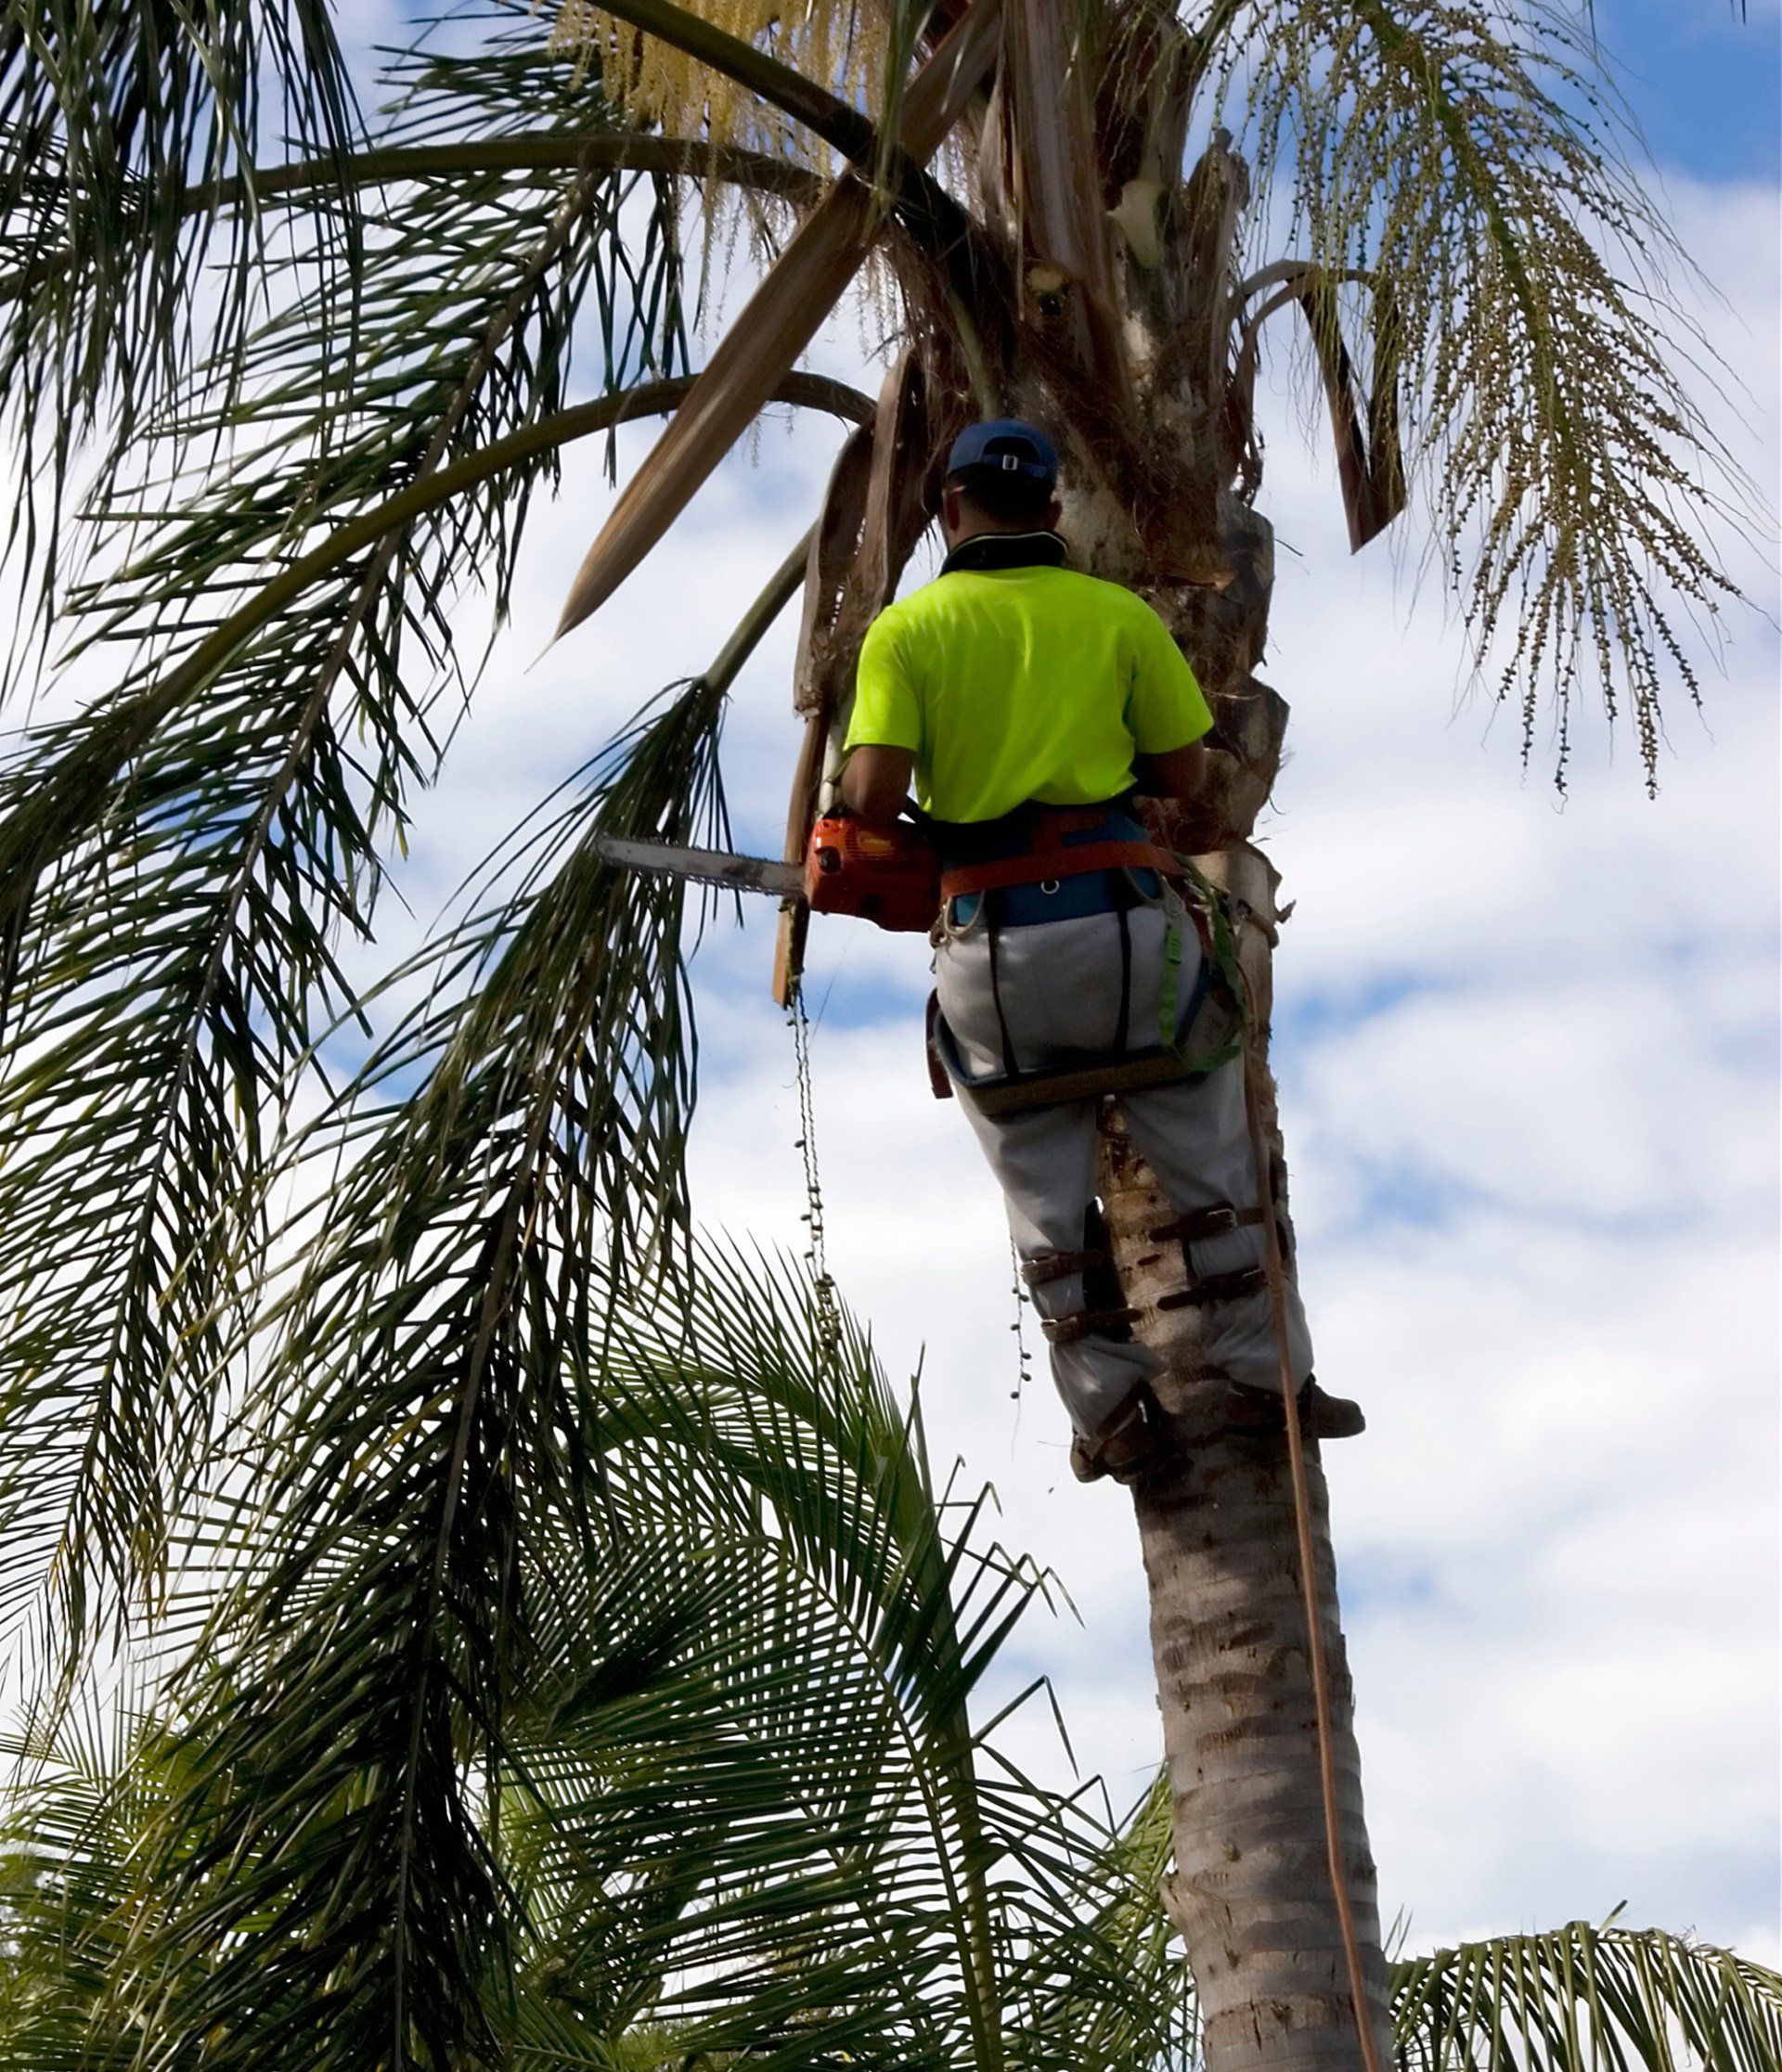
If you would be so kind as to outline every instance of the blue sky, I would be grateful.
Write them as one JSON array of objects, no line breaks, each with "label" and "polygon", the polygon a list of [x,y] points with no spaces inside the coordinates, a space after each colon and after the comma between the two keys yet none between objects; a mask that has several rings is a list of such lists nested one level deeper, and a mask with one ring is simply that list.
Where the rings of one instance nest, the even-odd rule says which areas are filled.
[{"label": "blue sky", "polygon": [[1595,15],[1601,44],[1659,161],[1711,180],[1775,179],[1782,173],[1782,18],[1772,0],[1755,0],[1743,14],[1736,0],[1599,0]]}]

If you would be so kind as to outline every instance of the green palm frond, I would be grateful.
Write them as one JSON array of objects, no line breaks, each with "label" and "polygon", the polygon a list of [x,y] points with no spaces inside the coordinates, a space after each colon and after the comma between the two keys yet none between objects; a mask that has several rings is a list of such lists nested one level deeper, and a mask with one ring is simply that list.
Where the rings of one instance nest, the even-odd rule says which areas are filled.
[{"label": "green palm frond", "polygon": [[172,1737],[143,1707],[127,1676],[106,1694],[89,1688],[48,1732],[42,1727],[0,1740],[9,1774],[0,1796],[0,2066],[11,2072],[80,2072],[121,2060],[129,2044],[123,2028],[100,2015],[109,1981],[123,1955],[133,1914],[133,1854],[174,1784]]},{"label": "green palm frond", "polygon": [[1079,2066],[1100,2072],[1188,2066],[1198,2053],[1198,2009],[1194,1981],[1180,1941],[1160,1903],[1160,1885],[1172,1856],[1172,1815],[1167,1774],[1162,1771],[1117,1834],[1103,1847],[1093,1877],[1074,1876],[1061,1881],[1052,1896],[1055,1911],[1047,1933],[1037,1935],[1012,1970],[1008,1998],[1012,2064],[1022,2066]]},{"label": "green palm frond", "polygon": [[[51,0],[10,0],[0,21],[0,385],[8,432],[24,457],[24,482],[10,536],[33,548],[52,539],[76,444],[97,431],[115,454],[127,446],[139,424],[202,363],[226,385],[239,373],[234,352],[252,318],[265,255],[252,211],[192,210],[187,199],[191,184],[237,179],[251,196],[255,167],[292,147],[322,161],[338,157],[357,135],[358,116],[329,8],[322,0],[233,1],[195,10],[157,0],[98,7]],[[355,243],[350,212],[328,271],[350,307],[349,261]]]},{"label": "green palm frond", "polygon": [[1406,2072],[1510,2072],[1510,2067],[1535,2066],[1545,2072],[1688,2072],[1697,2066],[1716,2072],[1772,2072],[1782,2060],[1782,1975],[1719,1949],[1664,1932],[1619,1927],[1611,1922],[1597,1928],[1580,1921],[1551,1932],[1513,1936],[1459,1946],[1394,1966],[1393,1986],[1400,2063]]},{"label": "green palm frond", "polygon": [[[967,1707],[1041,1577],[980,1538],[983,1499],[961,1509],[934,1486],[914,1420],[897,1408],[858,1329],[796,1271],[710,1245],[673,1282],[603,1280],[598,1339],[559,1348],[560,1376],[517,1371],[516,1335],[494,1329],[480,1403],[461,1424],[448,1405],[369,1401],[372,1362],[284,1409],[286,1454],[313,1456],[265,1518],[209,1657],[183,1679],[182,1720],[133,1861],[125,1954],[110,1958],[100,2021],[136,2020],[149,2053],[202,2033],[215,2066],[478,2063],[626,2066],[665,2055],[896,2068],[1128,2066],[1181,2019],[1136,1953],[1133,1846],[1001,1763]],[[463,1465],[452,1550],[438,1565],[441,1461],[456,1450]],[[451,1313],[436,1293],[423,1328],[443,1345]],[[1085,2059],[1081,2014],[1091,1996],[1105,2005]]]},{"label": "green palm frond", "polygon": [[[368,935],[385,855],[400,842],[407,793],[438,761],[433,704],[460,676],[448,612],[469,568],[486,580],[500,611],[532,485],[553,465],[568,394],[571,329],[591,299],[607,375],[677,365],[683,349],[677,251],[657,212],[635,253],[617,225],[638,176],[608,166],[569,176],[554,206],[506,175],[417,179],[393,198],[368,245],[358,315],[381,372],[342,406],[319,375],[330,331],[313,272],[244,345],[253,393],[225,407],[201,371],[169,420],[165,464],[145,445],[130,498],[115,487],[91,514],[97,551],[130,532],[132,558],[74,594],[89,653],[123,645],[138,658],[114,692],[31,734],[0,779],[0,882],[11,1069],[3,1099],[8,1151],[0,1182],[8,1234],[0,1268],[16,1328],[4,1407],[13,1454],[0,1479],[9,1555],[0,1606],[8,1623],[40,1623],[46,1605],[71,1645],[161,1572],[167,1518],[207,1437],[232,1298],[259,1273],[265,1137],[323,1025],[352,1000],[335,954],[340,932]],[[202,478],[157,483],[197,443],[216,455]],[[54,1218],[64,1241],[54,1255],[33,1238]]]},{"label": "green palm frond", "polygon": [[[532,488],[553,471],[562,443],[679,395],[686,380],[680,261],[665,171],[640,175],[617,155],[560,168],[541,197],[537,166],[424,159],[466,127],[588,138],[612,130],[593,84],[545,53],[536,22],[530,47],[417,66],[391,122],[412,175],[366,215],[358,333],[378,369],[342,403],[326,375],[339,339],[323,271],[293,266],[278,309],[244,344],[249,383],[230,404],[202,369],[133,448],[130,483],[102,485],[89,516],[91,579],[73,598],[88,664],[121,649],[137,657],[118,687],[79,714],[30,733],[0,781],[0,980],[13,1067],[1,1102],[9,1147],[0,1184],[9,1230],[0,1270],[15,1328],[4,1401],[11,1460],[0,1472],[8,1554],[0,1600],[5,1625],[73,1648],[161,1573],[166,1525],[210,1432],[231,1303],[261,1272],[265,1147],[321,1028],[353,1003],[335,955],[340,933],[368,936],[386,856],[401,842],[407,796],[437,765],[436,700],[462,680],[449,612],[471,570],[501,612]],[[605,396],[572,401],[572,341],[592,337]],[[797,376],[785,393],[858,413],[862,404],[836,384]],[[35,1237],[53,1218],[63,1240],[53,1253]]]},{"label": "green palm frond", "polygon": [[[1625,699],[1649,780],[1655,773],[1665,678],[1698,689],[1684,644],[1713,636],[1716,609],[1737,594],[1715,559],[1715,537],[1758,508],[1759,498],[1708,424],[1686,380],[1708,354],[1673,292],[1691,268],[1672,232],[1625,168],[1633,138],[1585,23],[1545,0],[1514,9],[1436,0],[1373,0],[1341,10],[1266,1],[1211,12],[1224,62],[1239,78],[1220,101],[1257,172],[1257,220],[1272,225],[1271,195],[1292,195],[1291,233],[1322,275],[1386,297],[1389,321],[1373,360],[1380,402],[1397,380],[1409,468],[1432,503],[1437,542],[1429,556],[1456,587],[1479,668],[1518,709],[1527,761],[1548,689],[1562,783],[1575,698],[1594,689],[1611,716]],[[1253,276],[1240,302],[1279,284],[1285,261]]]},{"label": "green palm frond", "polygon": [[[858,1896],[833,1891],[816,1947],[747,1911],[731,1932],[693,1913],[677,1923],[664,1953],[683,1935],[707,1963],[732,1947],[740,1977],[794,1950],[805,1992],[827,1971],[828,2022],[864,2025],[846,2047],[867,2063],[1079,2067],[1149,2064],[1193,2023],[1156,1921],[1155,1815],[1141,1841],[1122,1840],[998,1757],[993,1728],[973,1729],[969,1701],[1043,1577],[978,1537],[985,1499],[960,1507],[933,1484],[914,1412],[900,1412],[873,1376],[869,1350],[844,1317],[831,1323],[794,1280],[736,1252],[707,1249],[686,1305],[613,1349],[599,1442],[608,1500],[627,1525],[654,1503],[664,1441],[684,1460],[691,1486],[671,1508],[691,1522],[719,1506],[717,1542],[741,1532],[750,1563],[781,1577],[751,1654],[779,1665],[770,1686],[720,1671],[742,1746],[808,1751],[791,1770],[777,1762],[768,1797],[791,1788],[807,1833],[827,1838],[834,1870],[872,1873]],[[760,2041],[766,2001],[704,2007],[720,1982],[702,1980],[697,1994],[664,2005],[716,2052]],[[629,1918],[587,1937],[565,1972],[580,1980],[650,1943]],[[714,1788],[714,1813],[746,1818],[746,1794]],[[810,2005],[787,2002],[810,2048]]]},{"label": "green palm frond", "polygon": [[[512,1924],[501,1874],[466,1774],[467,1749],[489,1751],[539,1664],[530,1596],[539,1538],[586,1513],[595,1488],[574,1405],[600,1313],[583,1265],[610,1242],[652,1242],[639,1224],[610,1220],[683,1131],[686,1075],[678,883],[614,871],[580,841],[542,886],[556,848],[587,826],[686,840],[705,830],[720,692],[702,682],[676,697],[596,768],[590,798],[546,830],[520,888],[461,931],[423,1001],[374,1055],[355,1092],[308,1140],[318,1168],[354,1151],[289,1295],[262,1326],[279,1329],[250,1409],[262,1433],[240,1513],[217,1512],[192,1529],[192,1552],[220,1567],[193,1583],[199,1611],[236,1569],[240,1578],[210,1628],[231,1663],[226,1688],[193,1699],[196,1779],[156,1874],[179,1895],[176,1970],[216,2020],[253,1981],[343,2068],[408,2050],[441,2064],[485,2040]],[[270,1760],[260,1723],[301,1719],[263,1793],[235,1789]],[[219,1939],[218,1916],[303,1924],[303,1935]],[[318,1837],[308,1854],[264,1847],[284,1817]],[[187,1827],[214,1797],[219,1809],[202,1847],[187,1851]],[[393,1097],[388,1111],[366,1113],[366,1087]]]}]

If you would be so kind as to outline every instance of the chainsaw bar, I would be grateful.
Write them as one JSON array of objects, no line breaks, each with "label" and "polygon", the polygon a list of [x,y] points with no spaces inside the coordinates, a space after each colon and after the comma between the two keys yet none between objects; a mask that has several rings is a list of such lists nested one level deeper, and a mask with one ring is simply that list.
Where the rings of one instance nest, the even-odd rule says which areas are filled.
[{"label": "chainsaw bar", "polygon": [[802,897],[805,873],[800,864],[600,834],[596,834],[591,843],[595,854],[622,868],[671,876],[728,890],[751,891],[782,898]]}]

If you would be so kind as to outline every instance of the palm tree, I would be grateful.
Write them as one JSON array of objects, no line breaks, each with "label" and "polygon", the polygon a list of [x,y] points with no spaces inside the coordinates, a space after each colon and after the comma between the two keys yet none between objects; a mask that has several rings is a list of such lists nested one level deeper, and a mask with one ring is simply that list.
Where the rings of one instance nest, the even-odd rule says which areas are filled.
[{"label": "palm tree", "polygon": [[[710,1246],[674,1291],[599,1288],[605,1359],[569,1445],[601,1463],[597,1501],[541,1503],[536,1475],[512,1477],[513,1500],[531,1513],[497,1658],[479,1661],[480,1602],[429,1628],[445,1667],[424,1694],[407,1655],[415,1644],[407,1555],[382,1499],[336,1500],[321,1563],[312,1536],[261,1553],[209,1609],[225,1654],[196,1654],[155,1710],[133,1692],[42,1728],[12,1751],[19,1778],[0,1910],[14,1972],[0,2017],[0,2066],[125,2065],[203,2039],[203,2065],[637,2066],[683,2062],[951,2066],[1180,2063],[1194,2019],[1154,1890],[1169,1832],[1150,1808],[1126,1831],[1029,1782],[967,1718],[972,1691],[1045,1578],[984,1532],[985,1496],[962,1503],[931,1481],[919,1420],[894,1401],[861,1334],[794,1269]],[[471,1723],[495,1732],[468,1780],[454,1744]],[[498,1559],[505,1522],[486,1499],[473,1529]]]},{"label": "palm tree", "polygon": [[[1544,687],[1564,725],[1592,682],[1629,706],[1649,773],[1667,676],[1694,688],[1675,623],[1725,590],[1705,539],[1737,474],[1712,444],[1655,329],[1667,237],[1613,153],[1615,122],[1569,19],[1543,7],[971,0],[964,7],[811,13],[489,3],[487,19],[397,56],[373,122],[355,102],[320,0],[218,10],[9,9],[0,347],[23,490],[12,543],[80,703],[52,702],[0,777],[5,1614],[26,1672],[58,1712],[97,1664],[150,1643],[177,1667],[142,1745],[165,1900],[121,1927],[107,1976],[118,2050],[203,2036],[204,2063],[257,2062],[265,2023],[296,2024],[318,2066],[447,2062],[497,2049],[526,1965],[518,1923],[572,1923],[558,1956],[571,1968],[641,1934],[647,1854],[550,1861],[633,1758],[611,1715],[549,1710],[634,1550],[661,1545],[691,1476],[752,1484],[722,1447],[722,1396],[786,1329],[777,1307],[737,1297],[757,1335],[696,1361],[697,1408],[635,1417],[639,1301],[695,1329],[710,1264],[691,1251],[682,1154],[693,1094],[681,890],[602,859],[612,832],[680,841],[722,830],[717,745],[730,681],[774,616],[803,587],[791,847],[801,846],[860,635],[927,522],[936,469],[955,427],[1007,405],[1061,429],[1069,531],[1096,571],[1140,587],[1197,665],[1219,714],[1207,793],[1165,830],[1236,894],[1244,960],[1265,1023],[1273,888],[1248,840],[1282,754],[1286,707],[1254,674],[1264,651],[1272,539],[1250,401],[1268,320],[1298,311],[1362,546],[1421,484],[1482,665],[1521,701],[1526,748]],[[1322,1490],[1312,1475],[1323,1641],[1336,1669],[1340,1879],[1359,1929],[1359,2012],[1334,1896],[1317,1788],[1313,1696],[1283,1465],[1207,1430],[1191,1312],[1168,1307],[1143,1169],[1110,1135],[1105,1203],[1125,1294],[1170,1363],[1167,1402],[1192,1463],[1139,1497],[1171,1778],[1172,1916],[1196,1982],[1210,2068],[1353,2063],[1358,2027],[1382,2062],[1391,2046]],[[672,409],[658,449],[630,482],[576,581],[566,628],[598,609],[768,401],[828,409],[854,424],[807,541],[704,675],[668,689],[495,858],[411,965],[368,985],[345,962],[449,738],[446,700],[471,680],[451,609],[473,580],[499,615],[534,493],[571,439]],[[903,1916],[872,1939],[780,1829],[690,1854],[648,1988],[606,1985],[578,2043],[594,2064],[681,1967],[775,1951],[766,1997],[719,1996],[725,2018],[696,2047],[825,2060],[809,2025],[841,2024],[823,2050],[907,2064],[1053,2062],[1011,2040],[1011,1937],[982,1893],[987,1849],[949,1828],[944,1894],[955,1999],[918,2041],[939,1977]],[[788,1636],[811,1637],[771,1590],[718,1617],[725,1562],[755,1569],[786,1526],[728,1540],[711,1575],[663,1558],[626,1611],[713,1629],[771,1682]],[[796,363],[864,266],[896,308],[899,349],[875,402]],[[705,209],[708,259],[741,223],[771,256],[760,286],[695,378],[688,311],[703,248],[687,234],[690,194]],[[940,1778],[923,1817],[956,1823],[976,1749],[955,1660],[926,1699]],[[845,1679],[802,1661],[800,1728],[833,1755]],[[862,1373],[820,1282],[810,1299],[813,1373]],[[688,1743],[708,1752],[725,1739],[689,1692],[715,1669],[668,1648]],[[946,1622],[953,1556],[929,1533],[918,1623]],[[687,1788],[651,1770],[629,1837],[662,1834]],[[1566,1939],[1530,1963],[1562,2000],[1590,1968]],[[1105,2063],[1153,2063],[1174,2032],[1109,2041]],[[1643,2001],[1650,2038],[1684,2002]]]}]

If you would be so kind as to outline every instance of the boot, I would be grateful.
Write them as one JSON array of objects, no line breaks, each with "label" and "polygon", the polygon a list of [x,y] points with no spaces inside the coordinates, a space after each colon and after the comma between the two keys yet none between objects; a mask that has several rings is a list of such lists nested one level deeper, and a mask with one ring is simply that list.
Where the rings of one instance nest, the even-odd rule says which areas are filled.
[{"label": "boot", "polygon": [[[1335,1439],[1360,1435],[1366,1428],[1366,1419],[1358,1402],[1327,1395],[1311,1375],[1298,1390],[1298,1404],[1301,1432],[1307,1439]],[[1228,1429],[1263,1435],[1285,1432],[1285,1410],[1280,1394],[1275,1390],[1232,1383],[1223,1421]]]},{"label": "boot", "polygon": [[1176,1452],[1148,1389],[1141,1384],[1092,1436],[1076,1434],[1070,1448],[1070,1467],[1077,1479],[1087,1484],[1106,1476],[1129,1486],[1177,1458]]}]

